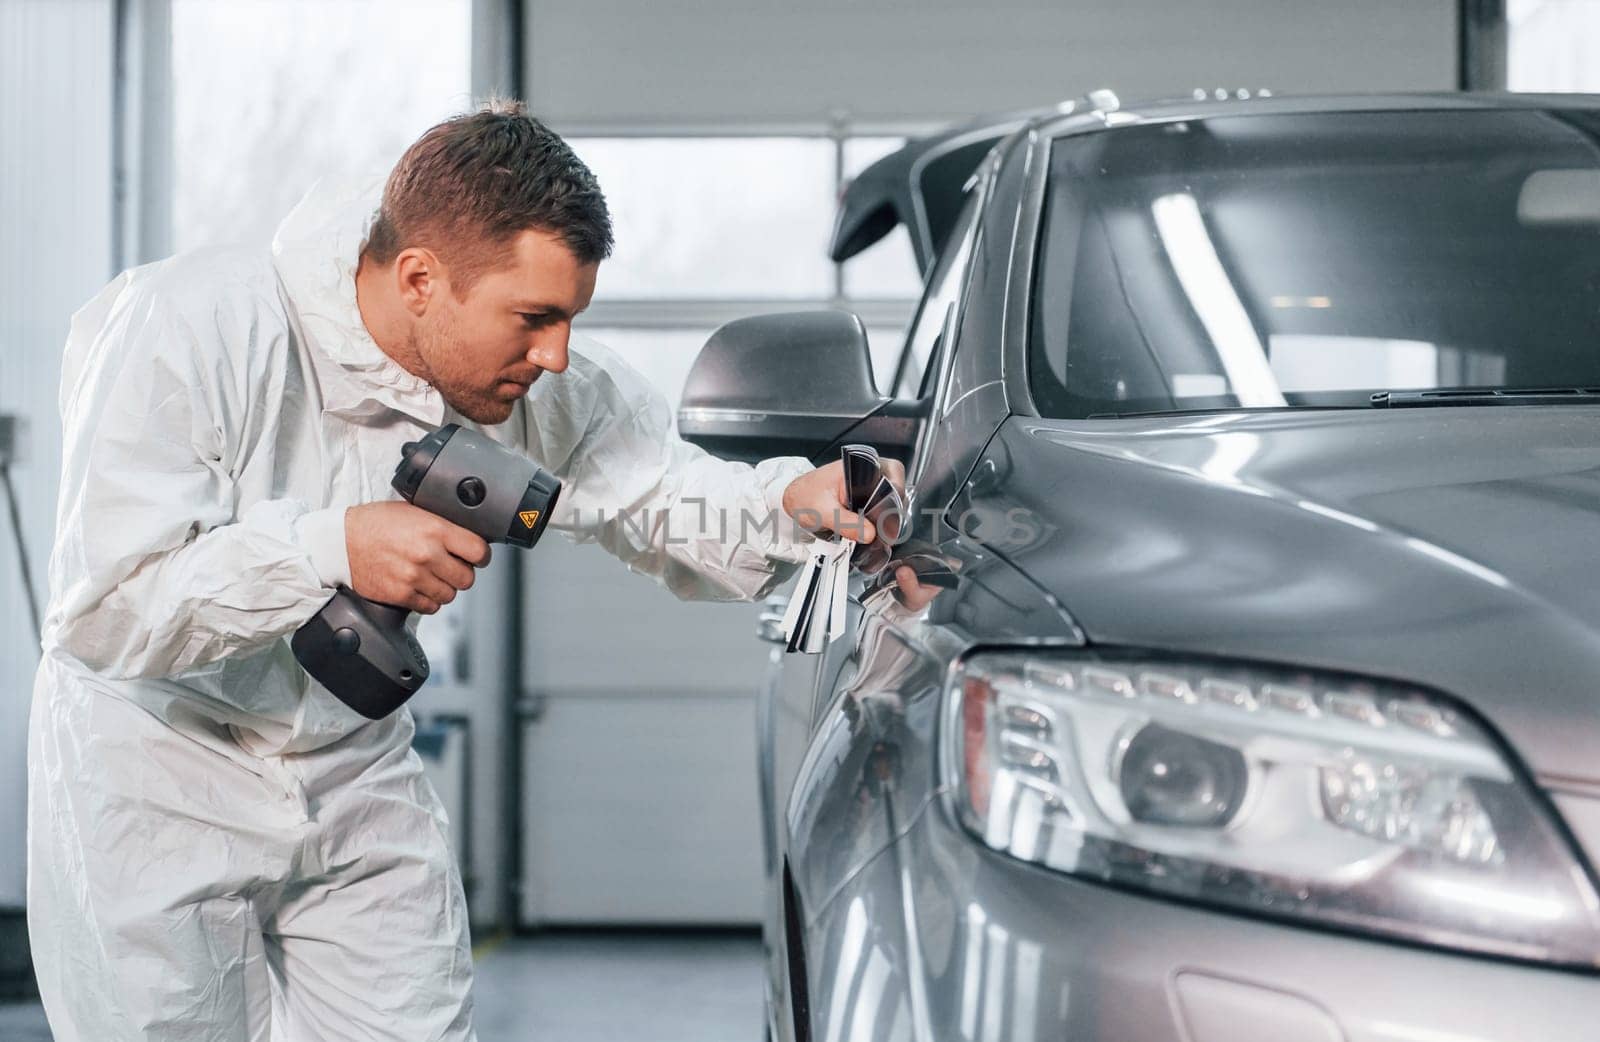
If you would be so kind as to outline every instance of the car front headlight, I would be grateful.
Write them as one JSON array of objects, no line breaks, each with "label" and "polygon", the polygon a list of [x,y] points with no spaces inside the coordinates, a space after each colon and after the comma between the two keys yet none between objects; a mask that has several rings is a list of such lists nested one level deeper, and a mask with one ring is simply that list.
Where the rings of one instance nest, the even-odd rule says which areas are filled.
[{"label": "car front headlight", "polygon": [[1017,858],[1093,879],[1245,911],[1512,957],[1592,967],[1600,965],[1600,901],[1586,869],[1550,812],[1480,724],[1443,700],[1404,686],[1347,676],[1139,653],[978,653],[955,667],[947,697],[942,768],[959,817],[986,845]]}]

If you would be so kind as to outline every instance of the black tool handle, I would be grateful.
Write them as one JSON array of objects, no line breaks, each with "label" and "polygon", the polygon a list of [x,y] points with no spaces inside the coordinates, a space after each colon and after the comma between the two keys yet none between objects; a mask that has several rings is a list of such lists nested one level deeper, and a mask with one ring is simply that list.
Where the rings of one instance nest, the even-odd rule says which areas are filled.
[{"label": "black tool handle", "polygon": [[410,612],[404,608],[370,601],[342,586],[318,614],[298,630],[290,642],[296,658],[310,675],[362,716],[377,720],[395,711],[417,691],[429,675],[428,659],[406,625]]}]

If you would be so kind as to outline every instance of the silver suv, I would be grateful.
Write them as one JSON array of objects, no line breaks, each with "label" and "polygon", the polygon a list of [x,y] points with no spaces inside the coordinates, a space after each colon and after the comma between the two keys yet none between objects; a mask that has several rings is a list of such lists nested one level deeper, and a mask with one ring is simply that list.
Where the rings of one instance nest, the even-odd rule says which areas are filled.
[{"label": "silver suv", "polygon": [[706,346],[684,395],[683,434],[728,456],[753,458],[781,449],[830,459],[845,442],[869,442],[908,461],[913,506],[905,546],[944,558],[954,582],[904,584],[894,564],[853,584],[850,637],[817,656],[776,654],[760,717],[770,879],[769,1028],[775,1039],[1171,1042],[1594,1042],[1600,1030],[1600,588],[1588,566],[1600,545],[1600,102],[1589,98],[1446,96],[1206,101],[1120,109],[1107,99],[971,126],[909,147],[859,179],[842,208],[833,251],[843,257],[906,222],[927,266],[927,290],[892,388],[873,386],[861,323],[842,315],[768,316],[727,326]]}]

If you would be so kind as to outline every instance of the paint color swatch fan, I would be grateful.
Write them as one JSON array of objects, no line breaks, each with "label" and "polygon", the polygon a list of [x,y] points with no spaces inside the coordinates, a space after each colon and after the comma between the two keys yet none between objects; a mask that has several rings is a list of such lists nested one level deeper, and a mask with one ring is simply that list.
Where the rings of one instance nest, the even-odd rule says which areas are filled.
[{"label": "paint color swatch fan", "polygon": [[802,570],[784,618],[783,627],[787,652],[818,653],[832,640],[844,634],[848,596],[848,574],[851,567],[873,575],[888,565],[905,520],[906,505],[902,492],[890,481],[877,452],[868,445],[846,445],[842,451],[849,509],[871,521],[879,536],[871,544],[859,544],[853,540],[837,537],[820,539]]}]

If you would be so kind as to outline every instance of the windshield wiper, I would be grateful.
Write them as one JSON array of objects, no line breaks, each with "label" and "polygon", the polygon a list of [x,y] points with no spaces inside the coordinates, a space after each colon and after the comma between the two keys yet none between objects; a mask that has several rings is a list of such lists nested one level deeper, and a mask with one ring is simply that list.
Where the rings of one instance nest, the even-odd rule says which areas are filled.
[{"label": "windshield wiper", "polygon": [[1497,406],[1555,404],[1570,404],[1576,402],[1600,403],[1600,387],[1557,388],[1459,389],[1440,390],[1376,392],[1371,397],[1371,405],[1375,408],[1427,407],[1459,405],[1482,406]]}]

